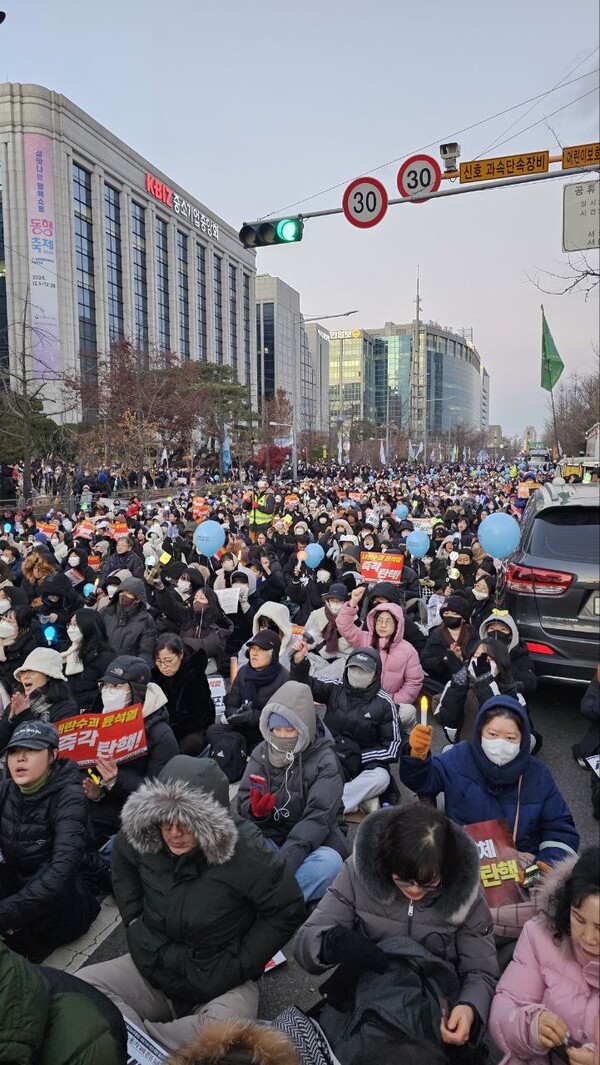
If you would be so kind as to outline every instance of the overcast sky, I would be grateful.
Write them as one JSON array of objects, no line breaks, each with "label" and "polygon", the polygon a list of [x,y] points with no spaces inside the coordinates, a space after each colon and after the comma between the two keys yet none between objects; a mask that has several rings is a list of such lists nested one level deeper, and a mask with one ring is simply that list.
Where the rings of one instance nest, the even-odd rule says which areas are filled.
[{"label": "overcast sky", "polygon": [[[598,140],[598,0],[508,0],[495,6],[469,0],[412,4],[396,0],[142,0],[2,0],[8,17],[0,32],[0,76],[14,82],[36,82],[63,93],[234,226],[302,200],[305,211],[339,206],[346,183],[395,159],[376,172],[391,197],[396,195],[396,175],[401,159],[426,145],[437,158],[439,144],[460,130],[566,81],[580,79],[538,100],[458,135],[463,159],[583,143]],[[598,297],[541,295],[527,275],[557,286],[544,272],[563,271],[569,260],[562,252],[562,178],[528,187],[476,193],[427,204],[392,207],[378,227],[362,233],[337,216],[308,222],[302,244],[259,252],[257,270],[278,275],[300,291],[305,315],[360,310],[350,324],[367,327],[413,319],[416,268],[420,264],[423,317],[457,329],[472,325],[475,342],[491,376],[491,419],[511,433],[544,421],[546,395],[539,387],[542,300],[567,371],[592,366],[592,345],[598,335]]]}]

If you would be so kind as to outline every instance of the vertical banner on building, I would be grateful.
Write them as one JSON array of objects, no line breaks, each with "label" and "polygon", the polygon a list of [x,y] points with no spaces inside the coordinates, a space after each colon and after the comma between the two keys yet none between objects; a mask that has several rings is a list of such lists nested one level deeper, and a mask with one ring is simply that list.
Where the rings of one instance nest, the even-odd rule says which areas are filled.
[{"label": "vertical banner on building", "polygon": [[53,173],[53,143],[50,137],[35,133],[24,133],[24,146],[30,289],[29,293],[30,319],[32,328],[31,349],[33,364],[33,375],[40,379],[55,379],[61,372],[57,277],[56,230]]}]

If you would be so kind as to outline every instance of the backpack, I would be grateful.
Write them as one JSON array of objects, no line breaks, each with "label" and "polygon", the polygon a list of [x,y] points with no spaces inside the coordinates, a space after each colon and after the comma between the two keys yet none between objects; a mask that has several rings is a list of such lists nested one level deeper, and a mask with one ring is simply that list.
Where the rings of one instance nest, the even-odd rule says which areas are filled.
[{"label": "backpack", "polygon": [[208,727],[206,733],[210,746],[210,756],[219,766],[227,777],[229,783],[237,783],[242,777],[247,763],[247,751],[245,739],[240,733],[236,732],[226,725],[214,724]]}]

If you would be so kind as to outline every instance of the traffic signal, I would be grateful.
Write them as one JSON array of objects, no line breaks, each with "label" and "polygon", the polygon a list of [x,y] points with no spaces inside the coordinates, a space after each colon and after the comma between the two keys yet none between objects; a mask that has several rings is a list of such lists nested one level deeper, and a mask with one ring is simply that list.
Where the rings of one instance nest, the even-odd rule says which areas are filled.
[{"label": "traffic signal", "polygon": [[304,224],[301,217],[296,216],[272,220],[247,223],[242,227],[239,233],[239,239],[246,248],[254,248],[279,244],[286,244],[298,242],[302,239]]}]

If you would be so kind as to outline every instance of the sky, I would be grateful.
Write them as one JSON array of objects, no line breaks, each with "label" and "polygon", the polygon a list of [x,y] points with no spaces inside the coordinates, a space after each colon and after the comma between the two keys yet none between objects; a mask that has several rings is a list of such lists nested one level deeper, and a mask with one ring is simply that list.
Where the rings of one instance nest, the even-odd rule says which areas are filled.
[{"label": "sky", "polygon": [[[440,142],[459,140],[463,160],[573,145],[598,140],[598,0],[509,0],[493,5],[467,0],[410,4],[397,0],[113,0],[98,4],[77,0],[1,0],[8,17],[0,30],[0,78],[15,82],[35,82],[63,93],[233,226],[273,213],[338,207],[351,179],[374,172],[394,198],[400,162],[422,148],[438,159]],[[562,193],[564,179],[390,208],[379,226],[360,232],[339,215],[307,222],[302,243],[258,252],[257,271],[275,274],[300,291],[303,314],[325,316],[358,309],[348,323],[357,328],[413,320],[416,270],[421,277],[422,317],[453,328],[473,327],[475,343],[491,377],[491,420],[511,435],[532,424],[540,430],[546,417],[547,394],[540,389],[541,301],[567,370],[591,369],[598,336],[598,290],[589,297],[541,293],[531,278],[555,291],[561,283],[550,275],[569,271],[569,257],[562,253]],[[541,93],[545,96],[489,121],[482,121]]]}]

